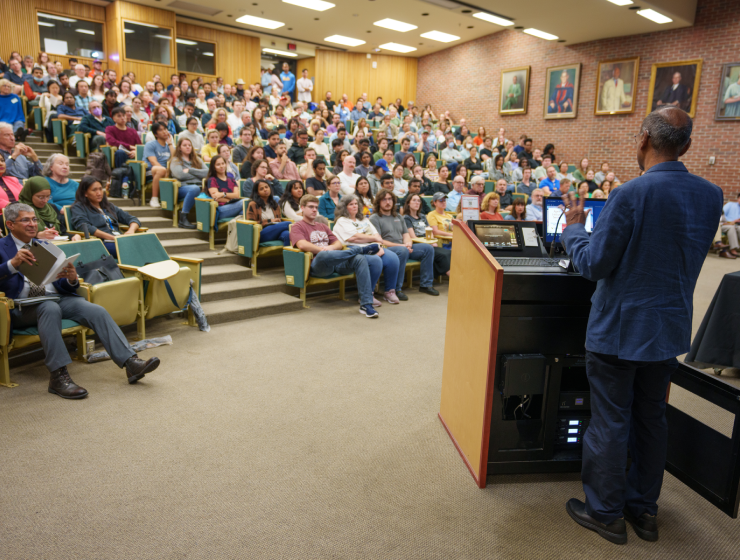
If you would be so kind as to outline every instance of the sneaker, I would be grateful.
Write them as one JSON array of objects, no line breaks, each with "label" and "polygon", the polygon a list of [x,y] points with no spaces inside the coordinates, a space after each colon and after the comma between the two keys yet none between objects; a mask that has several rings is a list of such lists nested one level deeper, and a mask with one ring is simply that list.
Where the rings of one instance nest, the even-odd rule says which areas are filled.
[{"label": "sneaker", "polygon": [[379,316],[378,312],[374,308],[371,304],[367,304],[363,306],[360,306],[359,312],[364,315],[368,318],[378,318]]},{"label": "sneaker", "polygon": [[365,255],[373,255],[378,253],[380,249],[380,248],[379,244],[375,243],[362,247],[362,254]]},{"label": "sneaker", "polygon": [[399,301],[408,301],[408,296],[401,290],[395,290],[395,294]]},{"label": "sneaker", "polygon": [[159,201],[158,197],[152,197],[149,204],[151,206],[149,207],[157,208],[161,208],[161,205]]},{"label": "sneaker", "polygon": [[399,298],[398,298],[395,290],[391,290],[384,293],[384,299],[390,303],[393,304],[399,304],[400,302]]},{"label": "sneaker", "polygon": [[420,287],[419,291],[430,295],[437,296],[439,295],[439,291],[438,291],[432,287],[434,286],[431,286],[427,287]]},{"label": "sneaker", "polygon": [[[373,298],[373,304],[372,302],[373,307],[378,307],[382,306],[382,303],[374,297]],[[361,306],[361,300],[358,299],[358,302]]]}]

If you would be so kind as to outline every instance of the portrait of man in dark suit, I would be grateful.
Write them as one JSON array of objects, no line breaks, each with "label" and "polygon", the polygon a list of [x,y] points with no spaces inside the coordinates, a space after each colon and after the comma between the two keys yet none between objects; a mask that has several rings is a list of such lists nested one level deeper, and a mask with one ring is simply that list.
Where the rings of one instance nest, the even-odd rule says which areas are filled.
[{"label": "portrait of man in dark suit", "polygon": [[694,60],[694,61],[654,64],[652,68],[650,92],[648,107],[648,112],[667,106],[673,106],[687,112],[693,118],[695,114],[702,60]]},{"label": "portrait of man in dark suit", "polygon": [[687,89],[685,85],[681,83],[682,76],[680,72],[674,72],[672,78],[672,83],[665,88],[661,97],[657,102],[657,106],[668,105],[673,105],[679,107],[683,105],[687,97]]}]

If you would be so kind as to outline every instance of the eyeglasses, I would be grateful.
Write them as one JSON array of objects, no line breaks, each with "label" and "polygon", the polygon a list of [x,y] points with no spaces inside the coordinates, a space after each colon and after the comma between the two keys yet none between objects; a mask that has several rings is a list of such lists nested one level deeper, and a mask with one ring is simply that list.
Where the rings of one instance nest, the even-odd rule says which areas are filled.
[{"label": "eyeglasses", "polygon": [[[38,218],[34,217],[35,218],[23,218],[16,221],[24,225],[31,224],[31,223],[36,224],[39,222]],[[13,220],[8,220],[9,221],[13,222],[11,221]]]},{"label": "eyeglasses", "polygon": [[49,200],[51,197],[51,195],[36,195],[36,197],[40,200],[44,201],[45,200]]}]

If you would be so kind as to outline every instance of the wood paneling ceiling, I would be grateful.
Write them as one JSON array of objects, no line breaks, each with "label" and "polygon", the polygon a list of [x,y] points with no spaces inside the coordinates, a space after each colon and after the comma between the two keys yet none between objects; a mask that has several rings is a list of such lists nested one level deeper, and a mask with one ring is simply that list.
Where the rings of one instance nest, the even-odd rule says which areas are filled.
[{"label": "wood paneling ceiling", "polygon": [[[173,0],[131,0],[137,3],[161,9],[173,9],[179,15],[213,24],[220,24],[256,36],[270,36],[278,49],[285,49],[287,42],[305,43],[352,52],[398,54],[384,49],[376,51],[384,43],[399,43],[416,49],[405,56],[418,57],[506,29],[533,28],[555,35],[567,45],[606,38],[655,32],[693,25],[697,0],[636,0],[630,5],[618,6],[608,0],[530,0],[526,2],[512,2],[508,0],[382,0],[333,0],[334,7],[323,11],[317,11],[278,0],[210,0],[207,7],[221,11],[213,16],[168,6]],[[283,22],[283,26],[270,30],[239,23],[235,19],[247,15]],[[416,26],[413,30],[402,32],[375,26],[374,21],[390,18]],[[513,21],[514,25],[506,27],[475,18],[473,14],[481,11],[497,14]],[[658,24],[638,15],[635,8],[652,9],[673,19],[670,23]],[[351,47],[326,42],[325,38],[336,34],[365,41],[362,45]],[[461,37],[453,42],[444,43],[420,36],[431,31],[437,31]]]}]

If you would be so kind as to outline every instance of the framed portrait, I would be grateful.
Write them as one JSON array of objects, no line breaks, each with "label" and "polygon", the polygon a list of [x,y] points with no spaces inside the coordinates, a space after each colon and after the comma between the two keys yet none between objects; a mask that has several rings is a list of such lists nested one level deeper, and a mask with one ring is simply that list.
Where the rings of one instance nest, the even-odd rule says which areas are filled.
[{"label": "framed portrait", "polygon": [[693,60],[653,64],[652,68],[647,109],[647,114],[664,105],[674,105],[684,110],[693,118],[695,117],[702,63],[701,59]]},{"label": "framed portrait", "polygon": [[567,119],[576,117],[581,63],[564,66],[560,66],[547,68],[546,75],[544,119]]},{"label": "framed portrait", "polygon": [[594,115],[606,115],[625,114],[634,112],[635,104],[635,91],[638,77],[639,57],[599,62],[597,76],[596,93]]},{"label": "framed portrait", "polygon": [[529,87],[530,67],[524,67],[508,69],[503,69],[501,75],[501,88],[499,112],[501,115],[516,114],[526,114],[527,110],[528,91]]},{"label": "framed portrait", "polygon": [[724,64],[721,75],[715,118],[717,120],[735,120],[740,121],[740,62]]}]

